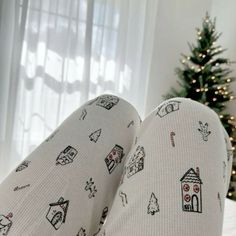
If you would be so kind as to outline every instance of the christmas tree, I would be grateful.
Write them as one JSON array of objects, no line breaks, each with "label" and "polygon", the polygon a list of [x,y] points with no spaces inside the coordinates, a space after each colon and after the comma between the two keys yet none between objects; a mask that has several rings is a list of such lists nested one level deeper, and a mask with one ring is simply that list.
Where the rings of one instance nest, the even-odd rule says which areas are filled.
[{"label": "christmas tree", "polygon": [[228,133],[233,147],[233,164],[231,176],[231,180],[228,192],[227,197],[236,200],[236,153],[235,149],[236,143],[236,128],[235,117],[226,111],[226,104],[236,98],[231,90],[230,92],[230,84],[236,79],[230,75],[232,71],[230,69],[230,60],[219,55],[226,50],[215,43],[222,34],[215,31],[215,27],[216,19],[211,20],[208,14],[208,12],[202,22],[202,28],[197,28],[197,40],[196,44],[189,44],[190,51],[190,55],[186,55],[182,54],[182,60],[181,58],[182,67],[176,69],[176,73],[179,79],[178,78],[179,89],[172,88],[170,93],[163,97],[166,99],[174,97],[187,97],[202,103],[208,106],[216,112],[221,120],[223,125]]},{"label": "christmas tree", "polygon": [[154,193],[152,193],[149,201],[148,210],[148,214],[154,215],[155,213],[159,211],[159,208],[158,201]]}]

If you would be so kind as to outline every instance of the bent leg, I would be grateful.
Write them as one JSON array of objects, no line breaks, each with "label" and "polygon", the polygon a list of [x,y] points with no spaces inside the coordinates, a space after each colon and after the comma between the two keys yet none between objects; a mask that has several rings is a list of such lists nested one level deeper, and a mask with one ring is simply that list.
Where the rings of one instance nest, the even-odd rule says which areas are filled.
[{"label": "bent leg", "polygon": [[[195,236],[220,236],[222,230],[224,203],[228,185],[232,158],[227,158],[227,149],[231,148],[229,140],[216,113],[207,107],[190,99],[180,98],[174,98],[166,101],[159,105],[141,124],[137,142],[131,149],[126,161],[122,179],[106,223],[102,229],[102,233],[107,236],[140,236],[146,235],[173,236],[177,235],[184,236],[190,235]],[[226,136],[227,148],[225,141]]]},{"label": "bent leg", "polygon": [[93,235],[101,229],[101,223],[107,215],[121,176],[124,160],[131,147],[140,124],[138,113],[133,106],[126,101],[118,97],[105,94],[87,102],[66,119],[55,131],[10,174],[0,186],[0,235]]}]

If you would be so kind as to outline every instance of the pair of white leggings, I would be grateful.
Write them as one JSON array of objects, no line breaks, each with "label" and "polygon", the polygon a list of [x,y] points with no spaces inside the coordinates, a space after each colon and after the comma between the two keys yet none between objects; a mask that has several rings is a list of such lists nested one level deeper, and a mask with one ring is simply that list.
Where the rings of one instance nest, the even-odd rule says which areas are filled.
[{"label": "pair of white leggings", "polygon": [[105,94],[87,102],[66,119],[61,125],[6,178],[0,186],[0,235],[17,236],[49,236],[53,235],[68,236],[179,236],[220,236],[222,232],[224,202],[229,183],[232,161],[232,148],[228,137],[216,113],[207,107],[190,99],[176,98],[164,101],[142,121],[134,107],[122,98]]}]

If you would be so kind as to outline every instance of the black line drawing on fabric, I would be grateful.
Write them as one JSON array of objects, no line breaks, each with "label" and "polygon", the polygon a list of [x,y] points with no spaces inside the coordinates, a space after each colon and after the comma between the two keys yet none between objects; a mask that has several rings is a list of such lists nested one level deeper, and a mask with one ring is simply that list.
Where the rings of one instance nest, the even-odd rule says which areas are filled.
[{"label": "black line drawing on fabric", "polygon": [[66,202],[62,196],[58,201],[59,202],[49,204],[49,206],[50,206],[46,216],[46,218],[51,224],[53,226],[55,230],[58,230],[61,226],[64,222],[65,223],[67,213],[69,204],[69,200],[66,200]]},{"label": "black line drawing on fabric", "polygon": [[97,142],[101,134],[101,128],[95,131],[89,135],[90,141],[93,141],[95,144]]},{"label": "black line drawing on fabric", "polygon": [[116,144],[109,153],[106,157],[105,160],[105,162],[107,166],[109,174],[111,174],[117,166],[120,162],[121,164],[122,158],[123,158],[125,154],[123,152],[123,148],[120,146]]},{"label": "black line drawing on fabric", "polygon": [[71,163],[72,163],[78,152],[76,149],[71,146],[67,146],[58,156],[56,160],[56,165],[65,165]]},{"label": "black line drawing on fabric", "polygon": [[59,132],[59,129],[56,130],[50,135],[49,136],[46,140],[45,138],[45,142],[48,142],[53,139],[55,135]]},{"label": "black line drawing on fabric", "polygon": [[86,231],[82,226],[80,230],[76,236],[87,236]]},{"label": "black line drawing on fabric", "polygon": [[108,213],[108,207],[105,207],[103,210],[102,215],[100,219],[99,226],[98,227],[98,231],[92,235],[94,236],[98,235],[101,230],[102,226],[103,224],[104,226]]},{"label": "black line drawing on fabric", "polygon": [[228,161],[232,160],[233,156],[233,150],[229,149],[227,149],[227,161],[230,162]]},{"label": "black line drawing on fabric", "polygon": [[147,209],[147,214],[149,214],[153,215],[161,210],[159,208],[158,200],[154,193],[152,192],[151,196],[150,197],[149,203]]},{"label": "black line drawing on fabric", "polygon": [[128,195],[120,190],[119,192],[119,196],[121,197],[123,207],[125,207],[128,203],[127,196]]},{"label": "black line drawing on fabric", "polygon": [[135,151],[132,155],[128,161],[126,168],[127,178],[129,178],[140,171],[143,170],[144,166],[144,160],[145,154],[144,147],[140,146],[138,146]]},{"label": "black line drawing on fabric", "polygon": [[85,108],[82,110],[81,116],[80,114],[79,120],[84,120],[87,114],[87,112]]},{"label": "black line drawing on fabric", "polygon": [[88,182],[87,180],[86,183],[85,190],[90,192],[88,196],[90,198],[95,197],[95,193],[97,192],[96,185],[94,185],[94,182],[92,178],[90,178]]},{"label": "black line drawing on fabric", "polygon": [[217,196],[218,201],[219,203],[221,213],[222,211],[222,206],[220,193],[218,191]]},{"label": "black line drawing on fabric", "polygon": [[174,100],[170,101],[164,102],[165,103],[161,105],[158,109],[156,115],[157,115],[161,118],[169,114],[170,113],[174,112],[178,110],[179,110],[179,105],[181,102],[179,101]]},{"label": "black line drawing on fabric", "polygon": [[17,167],[16,172],[19,172],[25,169],[29,166],[30,161],[24,160],[26,161],[24,161]]},{"label": "black line drawing on fabric", "polygon": [[180,180],[181,182],[182,203],[182,210],[184,211],[191,212],[195,212],[202,213],[202,199],[201,186],[203,183],[201,179],[200,178],[199,169],[197,166],[196,171],[192,168],[189,169],[183,176]]},{"label": "black line drawing on fabric", "polygon": [[100,106],[108,110],[109,110],[119,102],[119,98],[113,95],[102,95],[98,97],[96,103],[97,106]]},{"label": "black line drawing on fabric", "polygon": [[222,162],[223,166],[223,177],[225,183],[226,180],[226,165],[225,161]]},{"label": "black line drawing on fabric", "polygon": [[9,214],[5,216],[6,215],[0,215],[0,236],[4,236],[8,235],[8,234],[13,223],[12,223],[11,219],[13,216],[12,212],[11,214],[10,212]]},{"label": "black line drawing on fabric", "polygon": [[198,128],[198,130],[202,135],[202,137],[204,141],[208,141],[208,137],[211,133],[211,131],[208,131],[208,123],[205,123],[205,126],[200,120],[199,122],[200,128]]},{"label": "black line drawing on fabric", "polygon": [[16,191],[24,189],[31,186],[29,185],[31,184],[26,184],[28,185],[19,186],[21,187],[17,186],[12,190],[15,191]]},{"label": "black line drawing on fabric", "polygon": [[138,137],[136,137],[135,140],[135,146],[137,143]]},{"label": "black line drawing on fabric", "polygon": [[92,105],[96,100],[97,102],[98,97],[97,97],[93,99],[92,100],[87,102],[85,105]]},{"label": "black line drawing on fabric", "polygon": [[175,132],[172,131],[170,134],[170,136],[172,147],[175,147],[174,136],[176,135]]},{"label": "black line drawing on fabric", "polygon": [[134,125],[134,121],[133,120],[131,121],[130,122],[127,127],[128,128],[132,125]]}]

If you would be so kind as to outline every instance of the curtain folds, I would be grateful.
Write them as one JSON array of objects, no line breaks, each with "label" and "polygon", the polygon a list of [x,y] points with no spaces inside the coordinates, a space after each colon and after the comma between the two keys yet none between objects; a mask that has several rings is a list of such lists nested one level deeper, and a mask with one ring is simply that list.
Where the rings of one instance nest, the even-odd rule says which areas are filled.
[{"label": "curtain folds", "polygon": [[119,0],[32,0],[25,1],[19,0],[11,1],[3,0],[1,8],[2,12],[1,29],[1,47],[7,55],[7,61],[1,61],[2,68],[8,66],[7,72],[0,70],[1,83],[0,90],[1,97],[0,102],[4,113],[0,114],[1,136],[0,171],[0,182],[6,175],[13,168],[27,155],[35,149],[65,118],[86,101],[102,93],[111,93],[125,98],[135,106],[143,118],[144,114],[147,83],[153,49],[157,7],[158,1],[154,0],[131,0],[127,1]]}]

